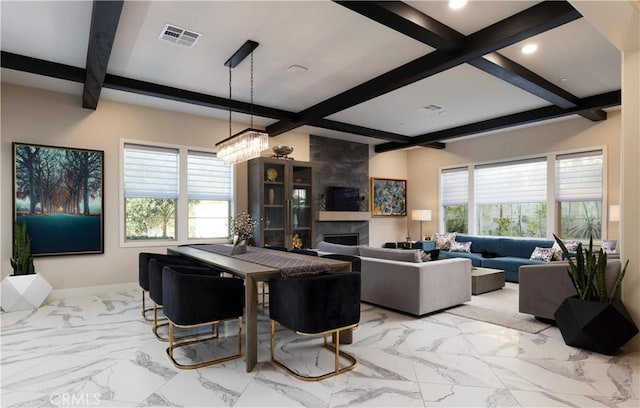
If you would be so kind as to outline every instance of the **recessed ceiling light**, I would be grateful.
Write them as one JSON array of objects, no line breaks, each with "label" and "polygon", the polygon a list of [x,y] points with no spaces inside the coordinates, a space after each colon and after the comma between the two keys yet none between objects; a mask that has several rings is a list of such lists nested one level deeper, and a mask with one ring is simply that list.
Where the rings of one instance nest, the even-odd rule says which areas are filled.
[{"label": "recessed ceiling light", "polygon": [[290,65],[286,70],[286,72],[291,73],[302,73],[308,71],[308,68],[298,65]]},{"label": "recessed ceiling light", "polygon": [[439,111],[443,109],[442,107],[435,105],[431,104],[426,106],[420,107],[415,110],[420,111],[427,113]]},{"label": "recessed ceiling light", "polygon": [[524,46],[523,46],[521,50],[523,54],[531,54],[537,51],[538,47],[536,44],[528,44]]},{"label": "recessed ceiling light", "polygon": [[568,78],[563,78],[565,77],[559,79],[561,80],[559,81],[564,82],[568,81]]},{"label": "recessed ceiling light", "polygon": [[468,0],[450,0],[448,4],[451,9],[457,10],[462,8],[466,5],[467,1]]}]

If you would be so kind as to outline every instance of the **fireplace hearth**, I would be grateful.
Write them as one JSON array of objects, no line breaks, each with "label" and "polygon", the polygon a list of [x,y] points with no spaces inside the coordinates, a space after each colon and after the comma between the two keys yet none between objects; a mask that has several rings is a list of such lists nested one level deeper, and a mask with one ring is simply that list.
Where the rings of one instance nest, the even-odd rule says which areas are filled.
[{"label": "fireplace hearth", "polygon": [[324,234],[322,239],[326,242],[345,245],[350,245],[354,246],[359,245],[359,234],[347,233],[343,234]]}]

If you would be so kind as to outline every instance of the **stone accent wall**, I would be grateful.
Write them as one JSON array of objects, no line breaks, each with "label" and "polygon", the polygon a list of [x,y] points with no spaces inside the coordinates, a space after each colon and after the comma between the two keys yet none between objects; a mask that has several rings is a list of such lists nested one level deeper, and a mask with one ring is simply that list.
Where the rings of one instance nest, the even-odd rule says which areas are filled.
[{"label": "stone accent wall", "polygon": [[[369,146],[365,144],[350,142],[310,135],[310,159],[314,166],[313,185],[315,208],[320,210],[321,195],[326,193],[326,189],[330,186],[353,187],[358,188],[361,196],[364,196],[365,207],[369,212],[369,176],[368,172]],[[369,221],[341,221],[339,222],[316,222],[315,235],[315,243],[320,242],[324,234],[358,233],[361,246],[369,243]]]}]

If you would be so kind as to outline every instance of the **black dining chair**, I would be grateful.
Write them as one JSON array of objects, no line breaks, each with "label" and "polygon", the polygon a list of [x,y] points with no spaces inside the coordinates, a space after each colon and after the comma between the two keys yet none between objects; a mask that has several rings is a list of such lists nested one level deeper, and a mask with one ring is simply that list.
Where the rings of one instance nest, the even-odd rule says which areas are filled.
[{"label": "black dining chair", "polygon": [[[174,266],[196,267],[203,268],[203,266],[184,257],[171,255],[160,255],[162,256],[152,258],[149,262],[148,270],[149,282],[149,293],[150,297],[153,302],[153,326],[152,330],[157,339],[161,341],[169,341],[168,337],[164,336],[159,333],[159,328],[167,325],[167,323],[158,323],[165,320],[158,317],[159,311],[163,309],[163,291],[162,282],[163,268],[166,266]],[[216,273],[219,275],[219,270],[212,269]]]},{"label": "black dining chair", "polygon": [[333,259],[338,260],[348,261],[352,263],[351,272],[361,272],[361,261],[360,257],[352,255],[338,254],[325,254],[320,257]]},{"label": "black dining chair", "polygon": [[154,322],[154,318],[146,316],[149,312],[153,312],[154,307],[146,307],[146,298],[150,291],[149,280],[149,262],[153,259],[161,259],[167,262],[172,262],[178,264],[186,261],[188,265],[196,265],[196,263],[183,257],[164,254],[141,252],[138,256],[138,268],[139,286],[141,287],[142,295],[142,316],[145,321]]},{"label": "black dining chair", "polygon": [[[270,280],[271,352],[271,361],[297,378],[306,381],[318,381],[355,369],[356,358],[340,349],[340,331],[354,329],[358,325],[360,318],[360,303],[361,287],[360,272],[348,272],[346,273],[331,273],[320,275],[296,277],[278,277]],[[319,375],[305,375],[275,357],[275,322],[302,335],[323,336],[323,347],[334,352],[333,370]],[[340,367],[340,357],[344,357],[350,364]],[[330,344],[327,339],[330,334],[334,337],[334,344]]]},{"label": "black dining chair", "polygon": [[[242,353],[242,319],[244,304],[244,280],[231,277],[220,277],[215,270],[210,268],[174,266],[164,266],[162,277],[163,303],[164,313],[168,320],[169,328],[169,346],[166,350],[168,357],[176,367],[183,369],[193,369],[220,363],[241,357]],[[220,339],[219,322],[237,319],[237,353],[229,355],[227,352],[223,357],[192,363],[179,362],[174,353],[177,348],[195,345]],[[209,325],[216,328],[215,332],[206,332],[180,337],[174,336],[175,328],[190,329],[194,330]],[[188,356],[197,355],[190,352]]]}]

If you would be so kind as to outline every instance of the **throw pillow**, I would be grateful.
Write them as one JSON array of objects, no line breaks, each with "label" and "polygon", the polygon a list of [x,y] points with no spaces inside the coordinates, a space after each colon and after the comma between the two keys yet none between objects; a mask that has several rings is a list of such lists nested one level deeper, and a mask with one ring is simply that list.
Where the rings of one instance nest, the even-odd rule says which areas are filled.
[{"label": "throw pillow", "polygon": [[542,261],[549,262],[554,254],[554,252],[553,248],[548,248],[536,247],[532,254],[531,255],[530,259],[533,260],[538,260]]},{"label": "throw pillow", "polygon": [[470,253],[471,251],[471,242],[461,242],[453,241],[451,244],[450,251],[453,252],[461,252]]},{"label": "throw pillow", "polygon": [[557,261],[559,261],[563,259],[563,254],[560,245],[556,242],[555,241],[552,247],[553,253],[552,260]]},{"label": "throw pillow", "polygon": [[563,242],[565,246],[569,252],[575,252],[579,246],[577,245],[581,243],[578,241],[573,241],[563,240]]},{"label": "throw pillow", "polygon": [[501,255],[499,253],[486,250],[483,250],[482,253],[481,252],[483,258],[494,258],[501,257]]},{"label": "throw pillow", "polygon": [[438,260],[440,251],[439,249],[432,249],[434,250],[422,251],[421,252],[422,262],[433,261]]},{"label": "throw pillow", "polygon": [[451,247],[451,244],[455,241],[456,233],[434,233],[434,240],[436,245],[436,249],[444,250],[448,251]]}]

